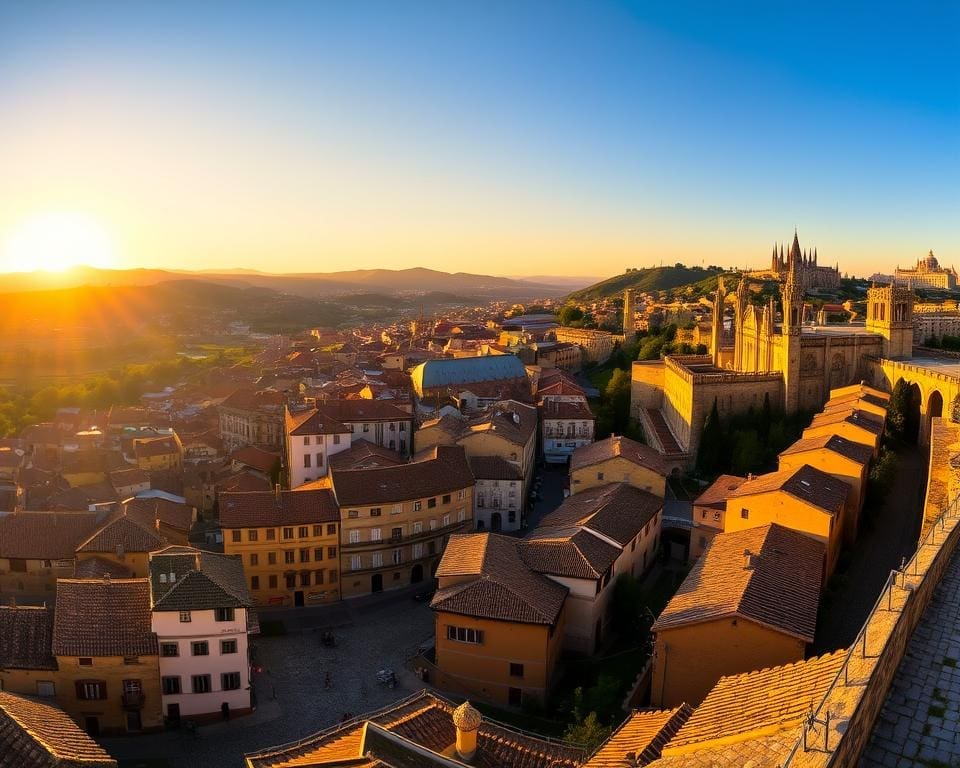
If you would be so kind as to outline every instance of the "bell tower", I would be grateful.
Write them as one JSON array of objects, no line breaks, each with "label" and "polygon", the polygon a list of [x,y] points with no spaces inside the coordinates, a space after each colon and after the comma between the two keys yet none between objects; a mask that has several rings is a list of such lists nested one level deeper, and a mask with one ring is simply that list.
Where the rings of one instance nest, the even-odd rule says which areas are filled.
[{"label": "bell tower", "polygon": [[783,286],[781,295],[783,316],[782,331],[782,354],[784,385],[784,405],[787,413],[792,413],[799,409],[800,401],[801,337],[804,299],[804,290],[794,279],[794,271],[791,269]]},{"label": "bell tower", "polygon": [[866,331],[883,336],[883,357],[891,359],[912,357],[913,335],[913,312],[915,297],[912,289],[896,286],[868,288],[867,299],[867,308]]},{"label": "bell tower", "polygon": [[722,273],[718,278],[718,286],[714,300],[712,314],[711,341],[711,354],[713,358],[714,366],[721,367],[720,354],[720,347],[723,334],[724,314],[724,307],[726,291]]}]

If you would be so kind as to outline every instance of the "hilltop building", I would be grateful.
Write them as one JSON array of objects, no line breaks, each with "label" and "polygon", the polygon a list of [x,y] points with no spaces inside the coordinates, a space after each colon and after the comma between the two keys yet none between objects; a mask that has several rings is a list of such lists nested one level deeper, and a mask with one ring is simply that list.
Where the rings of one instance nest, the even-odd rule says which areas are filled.
[{"label": "hilltop building", "polygon": [[805,290],[840,287],[840,274],[838,266],[832,267],[818,265],[817,249],[801,250],[797,233],[795,232],[793,242],[785,253],[783,243],[774,246],[768,275],[780,281],[786,281],[787,277],[792,274],[796,282]]},{"label": "hilltop building", "polygon": [[926,258],[918,259],[916,266],[912,269],[902,269],[898,266],[895,271],[894,278],[895,284],[912,288],[928,288],[952,291],[957,290],[958,284],[957,272],[953,267],[947,268],[941,266],[931,250]]}]

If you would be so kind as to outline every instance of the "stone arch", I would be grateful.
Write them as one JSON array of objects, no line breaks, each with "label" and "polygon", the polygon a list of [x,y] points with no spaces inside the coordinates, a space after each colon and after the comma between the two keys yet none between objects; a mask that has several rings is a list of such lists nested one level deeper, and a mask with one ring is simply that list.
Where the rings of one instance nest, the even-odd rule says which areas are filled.
[{"label": "stone arch", "polygon": [[944,397],[938,389],[933,389],[928,395],[926,399],[926,405],[923,415],[922,444],[926,445],[929,444],[932,432],[932,419],[943,415],[944,403]]}]

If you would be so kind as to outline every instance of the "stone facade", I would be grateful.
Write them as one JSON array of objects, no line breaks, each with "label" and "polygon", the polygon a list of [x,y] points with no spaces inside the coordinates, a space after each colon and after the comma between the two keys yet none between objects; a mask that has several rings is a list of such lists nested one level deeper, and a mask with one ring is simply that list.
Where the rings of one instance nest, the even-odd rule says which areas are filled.
[{"label": "stone facade", "polygon": [[914,288],[930,288],[942,290],[956,290],[958,285],[958,278],[955,268],[942,268],[931,250],[926,258],[918,259],[916,266],[912,269],[906,269],[896,268],[894,276],[895,284]]}]

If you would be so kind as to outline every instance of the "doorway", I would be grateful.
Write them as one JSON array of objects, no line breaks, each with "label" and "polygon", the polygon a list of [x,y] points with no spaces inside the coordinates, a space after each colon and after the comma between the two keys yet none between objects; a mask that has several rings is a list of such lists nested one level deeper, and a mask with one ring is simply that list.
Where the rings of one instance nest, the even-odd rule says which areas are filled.
[{"label": "doorway", "polygon": [[371,581],[371,592],[375,593],[383,590],[383,579],[382,574],[373,574]]},{"label": "doorway", "polygon": [[496,532],[501,531],[502,527],[502,515],[498,512],[494,512],[491,517],[491,531]]},{"label": "doorway", "polygon": [[418,563],[419,564],[415,564],[411,570],[411,583],[418,583],[422,581],[424,576],[423,571],[422,565]]},{"label": "doorway", "polygon": [[100,737],[100,730],[99,719],[95,716],[88,716],[84,718],[84,728],[88,735],[94,738]]},{"label": "doorway", "polygon": [[129,732],[138,732],[142,730],[142,724],[140,710],[126,711],[126,730]]},{"label": "doorway", "polygon": [[176,703],[171,703],[167,705],[167,719],[169,723],[175,727],[180,723],[180,706]]},{"label": "doorway", "polygon": [[294,592],[294,604],[296,607],[300,607],[304,606],[304,592],[301,590],[299,590]]}]

